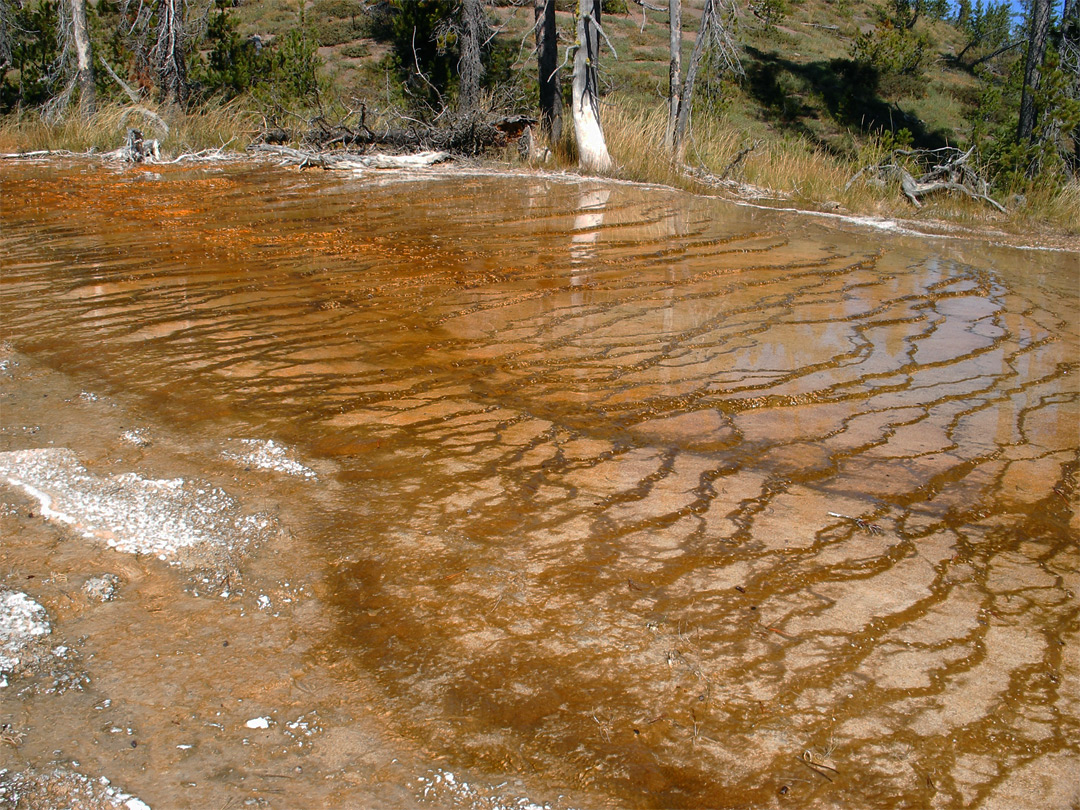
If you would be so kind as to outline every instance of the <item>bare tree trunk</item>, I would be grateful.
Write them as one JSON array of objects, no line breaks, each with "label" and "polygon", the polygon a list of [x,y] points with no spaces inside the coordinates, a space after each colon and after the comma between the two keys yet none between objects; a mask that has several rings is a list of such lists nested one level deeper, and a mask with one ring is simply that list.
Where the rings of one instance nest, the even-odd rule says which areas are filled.
[{"label": "bare tree trunk", "polygon": [[675,144],[675,134],[682,92],[681,57],[682,35],[681,0],[669,0],[669,24],[670,46],[669,81],[669,113],[666,134],[666,142],[670,149],[674,150]]},{"label": "bare tree trunk", "polygon": [[612,163],[606,144],[599,117],[598,64],[600,0],[579,0],[577,12],[577,37],[572,86],[573,95],[572,112],[580,167],[590,171],[607,171],[611,169]]},{"label": "bare tree trunk", "polygon": [[91,45],[88,31],[85,0],[64,0],[58,5],[57,45],[59,57],[53,68],[52,80],[63,78],[65,83],[63,89],[49,100],[42,111],[48,120],[56,120],[63,117],[70,103],[72,95],[78,88],[80,113],[83,118],[88,118],[93,114],[95,106],[95,87]]},{"label": "bare tree trunk", "polygon": [[11,6],[10,0],[0,0],[0,70],[2,70],[10,65],[12,60],[11,45],[11,34],[14,29],[14,15]]},{"label": "bare tree trunk", "polygon": [[481,38],[484,21],[480,0],[464,0],[462,7],[462,21],[461,72],[459,98],[459,108],[461,113],[467,116],[475,116],[479,113],[480,83],[483,72],[481,57]]},{"label": "bare tree trunk", "polygon": [[[700,27],[687,69],[679,101],[678,112],[670,142],[674,159],[680,160],[683,156],[685,135],[688,130],[696,81],[706,51],[711,50],[719,57],[727,71],[741,75],[742,70],[732,29],[733,9],[723,0],[705,0]],[[728,19],[723,19],[726,12]]]},{"label": "bare tree trunk", "polygon": [[157,68],[160,86],[166,101],[173,101],[181,105],[187,100],[188,86],[186,67],[186,34],[184,27],[185,0],[160,0],[157,11],[158,15],[157,37],[153,53],[153,60]]},{"label": "bare tree trunk", "polygon": [[1041,71],[1045,57],[1047,41],[1050,25],[1050,0],[1033,0],[1032,5],[1028,49],[1025,64],[1025,70],[1017,137],[1019,142],[1033,142],[1035,135],[1036,111],[1034,97],[1034,92],[1038,89]]},{"label": "bare tree trunk", "polygon": [[83,118],[88,118],[93,114],[95,107],[95,87],[92,50],[88,30],[86,11],[86,0],[70,0],[72,24],[72,35],[76,58],[77,82],[79,87],[80,103],[80,112]]},{"label": "bare tree trunk", "polygon": [[[1061,64],[1069,83],[1069,97],[1075,100],[1080,99],[1080,4],[1075,0],[1067,0],[1063,11],[1061,44],[1060,48]],[[1073,145],[1073,153],[1069,161],[1074,175],[1080,175],[1080,126],[1076,126],[1071,134]]]},{"label": "bare tree trunk", "polygon": [[558,69],[558,48],[555,9],[555,0],[535,0],[534,10],[536,23],[535,35],[538,59],[541,123],[542,129],[552,144],[557,143],[562,137],[562,100],[559,86]]},{"label": "bare tree trunk", "polygon": [[713,23],[713,8],[714,0],[706,0],[701,23],[701,27],[698,33],[687,70],[685,82],[683,86],[671,142],[674,157],[681,159],[684,147],[684,140],[690,116],[694,86],[710,33],[709,29]]}]

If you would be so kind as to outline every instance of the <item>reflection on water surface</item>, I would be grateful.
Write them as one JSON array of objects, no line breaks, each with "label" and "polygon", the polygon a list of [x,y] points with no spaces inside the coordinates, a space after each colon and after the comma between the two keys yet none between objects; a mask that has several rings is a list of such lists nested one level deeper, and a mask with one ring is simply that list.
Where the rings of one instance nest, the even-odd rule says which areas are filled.
[{"label": "reflection on water surface", "polygon": [[290,529],[317,557],[332,630],[316,639],[312,666],[330,666],[339,678],[373,676],[395,725],[435,758],[480,773],[517,775],[618,805],[649,807],[862,807],[1065,806],[1075,799],[1080,747],[1075,476],[1077,472],[1077,257],[822,228],[800,219],[639,187],[521,176],[352,179],[258,169],[108,173],[5,167],[3,305],[6,338],[21,352],[139,400],[148,418],[222,441],[274,438],[331,471],[290,483],[290,498],[317,500],[331,481],[335,498],[317,520]]}]

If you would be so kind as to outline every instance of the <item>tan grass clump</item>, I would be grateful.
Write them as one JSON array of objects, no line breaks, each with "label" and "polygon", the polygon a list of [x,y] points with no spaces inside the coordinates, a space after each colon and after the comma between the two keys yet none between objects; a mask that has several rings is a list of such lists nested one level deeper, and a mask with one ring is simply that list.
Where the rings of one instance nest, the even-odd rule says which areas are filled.
[{"label": "tan grass clump", "polygon": [[88,120],[72,113],[54,121],[48,120],[36,111],[16,113],[0,119],[0,152],[12,153],[42,150],[80,153],[109,151],[124,145],[128,129],[138,129],[147,138],[158,139],[163,153],[172,155],[222,147],[242,151],[256,132],[253,115],[233,105],[203,107],[187,112],[174,107],[110,104],[101,106]]}]

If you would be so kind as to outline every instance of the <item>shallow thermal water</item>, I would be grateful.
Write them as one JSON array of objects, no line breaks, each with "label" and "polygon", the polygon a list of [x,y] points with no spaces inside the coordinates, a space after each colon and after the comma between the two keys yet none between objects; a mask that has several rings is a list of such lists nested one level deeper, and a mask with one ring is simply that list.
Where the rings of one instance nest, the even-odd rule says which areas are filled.
[{"label": "shallow thermal water", "polygon": [[[254,167],[182,170],[7,165],[3,175],[3,333],[13,368],[7,380],[0,463],[9,481],[4,581],[51,607],[56,635],[66,614],[84,625],[85,699],[25,689],[3,711],[26,735],[10,768],[88,761],[157,809],[253,797],[267,807],[344,806],[359,800],[494,808],[532,797],[561,807],[1076,807],[1080,764],[1078,441],[1078,259],[1075,254],[988,247],[972,240],[912,238],[651,189],[566,178],[438,174],[349,177]],[[35,559],[27,527],[40,503],[17,482],[18,451],[50,446],[71,449],[88,487],[126,475],[218,492],[233,512],[279,526],[229,560],[224,580],[186,579],[154,556],[123,564],[131,585],[125,638],[106,642],[108,606],[72,608],[24,573]],[[169,742],[137,761],[93,719],[106,698]],[[105,570],[123,555],[77,533],[49,539],[50,566]],[[119,665],[137,649],[157,663],[145,683]],[[67,749],[33,722],[67,714]],[[355,727],[381,738],[372,746],[347,736]],[[153,706],[176,708],[176,719],[154,720]],[[239,650],[236,634],[261,640]]]}]

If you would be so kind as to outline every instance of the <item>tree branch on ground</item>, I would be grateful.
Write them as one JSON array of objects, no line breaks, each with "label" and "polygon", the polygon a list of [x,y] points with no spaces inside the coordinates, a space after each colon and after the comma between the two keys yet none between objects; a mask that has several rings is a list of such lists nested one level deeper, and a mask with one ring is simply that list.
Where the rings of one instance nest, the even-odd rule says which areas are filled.
[{"label": "tree branch on ground", "polygon": [[297,166],[302,169],[311,167],[329,169],[390,169],[426,167],[451,160],[449,153],[438,151],[429,151],[404,155],[379,154],[361,155],[346,153],[305,151],[284,146],[257,144],[249,148],[248,152],[278,156],[283,164]]},{"label": "tree branch on ground", "polygon": [[338,122],[329,122],[323,114],[310,118],[285,110],[276,119],[286,114],[303,123],[293,131],[271,125],[254,140],[260,144],[277,144],[297,140],[321,153],[333,148],[378,147],[399,151],[441,151],[466,156],[476,156],[491,148],[500,148],[522,136],[525,130],[537,123],[535,118],[519,115],[485,118],[478,116],[447,116],[448,123],[437,125],[399,114],[396,119],[398,125],[387,124],[375,131],[366,124],[367,108],[362,106],[360,123],[354,127],[347,123],[354,111]]},{"label": "tree branch on ground", "polygon": [[[865,167],[855,174],[845,186],[845,191],[861,178],[866,182],[877,185],[884,185],[889,182],[899,182],[902,192],[917,209],[922,207],[922,197],[944,191],[956,192],[985,203],[1006,214],[1006,208],[989,196],[989,185],[969,164],[974,148],[964,152],[954,147],[944,147],[939,149],[895,150],[887,157],[877,164]],[[923,169],[923,173],[916,177],[904,166],[900,158],[907,158]]]}]

